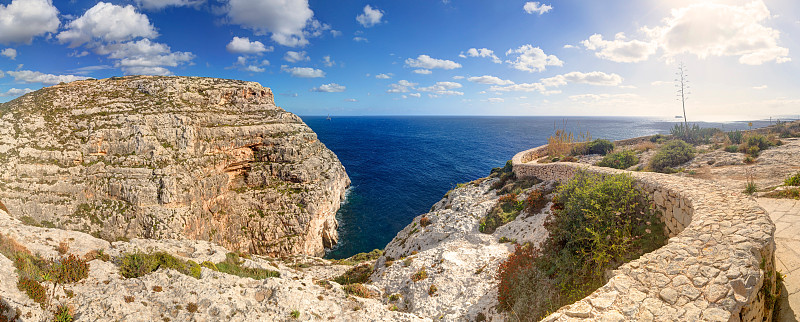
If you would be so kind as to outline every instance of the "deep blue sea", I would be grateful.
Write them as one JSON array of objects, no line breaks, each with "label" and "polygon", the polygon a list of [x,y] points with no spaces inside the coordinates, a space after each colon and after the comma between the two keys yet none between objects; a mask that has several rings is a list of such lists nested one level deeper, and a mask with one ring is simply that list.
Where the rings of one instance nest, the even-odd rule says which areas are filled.
[{"label": "deep blue sea", "polygon": [[[340,225],[338,245],[327,253],[326,258],[345,258],[358,253],[382,248],[415,217],[428,211],[432,205],[457,184],[487,176],[492,168],[502,166],[518,152],[544,144],[555,128],[565,128],[575,133],[588,131],[592,137],[616,140],[660,133],[667,134],[676,120],[660,120],[644,118],[598,117],[473,117],[451,116],[345,117],[306,116],[301,118],[318,134],[319,139],[337,155],[351,179],[352,185],[337,217]],[[747,122],[728,123],[698,123],[703,127],[716,127],[728,130],[748,128]],[[755,121],[753,127],[766,126],[769,121]]]}]

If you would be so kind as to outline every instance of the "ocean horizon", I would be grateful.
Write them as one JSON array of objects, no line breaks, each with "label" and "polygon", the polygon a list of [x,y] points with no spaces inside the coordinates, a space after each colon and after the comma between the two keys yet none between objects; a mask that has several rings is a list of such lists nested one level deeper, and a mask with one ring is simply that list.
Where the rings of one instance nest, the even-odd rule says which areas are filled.
[{"label": "ocean horizon", "polygon": [[[488,176],[492,168],[501,167],[518,152],[545,144],[555,129],[566,129],[575,133],[588,133],[593,138],[616,140],[656,134],[666,134],[680,119],[638,117],[548,116],[334,116],[300,116],[317,133],[319,140],[337,155],[352,181],[345,200],[337,214],[340,242],[326,253],[326,258],[339,259],[375,249],[381,249],[416,216],[426,213],[449,190],[461,183]],[[749,129],[749,121],[731,122],[690,122],[705,127],[716,127],[726,131]],[[752,128],[770,125],[770,120],[753,120]]]}]

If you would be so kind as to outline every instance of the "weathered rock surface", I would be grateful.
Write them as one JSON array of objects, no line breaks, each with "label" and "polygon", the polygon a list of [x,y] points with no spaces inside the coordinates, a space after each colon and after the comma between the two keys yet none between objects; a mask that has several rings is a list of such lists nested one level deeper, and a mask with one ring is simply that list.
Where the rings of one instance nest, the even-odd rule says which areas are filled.
[{"label": "weathered rock surface", "polygon": [[[83,256],[89,252],[101,250],[112,257],[110,261],[90,260],[88,277],[76,283],[54,288],[51,282],[43,282],[49,293],[56,289],[49,306],[44,309],[16,287],[18,275],[11,260],[0,254],[0,310],[0,320],[23,321],[52,321],[52,307],[63,304],[71,308],[76,321],[293,321],[292,312],[296,310],[297,320],[372,321],[424,321],[420,317],[407,313],[391,311],[380,300],[348,296],[337,283],[331,282],[326,286],[318,282],[341,274],[351,266],[333,264],[323,259],[300,256],[283,261],[257,256],[245,260],[244,266],[278,270],[281,276],[259,280],[222,273],[203,267],[200,278],[196,279],[171,269],[161,269],[138,278],[124,278],[120,276],[118,256],[136,251],[164,251],[184,260],[219,262],[225,259],[227,249],[206,241],[134,239],[130,242],[117,241],[113,243],[79,232],[56,229],[26,226],[0,209],[0,232],[45,258],[59,258],[58,245],[63,242],[69,244],[69,253]],[[65,290],[71,291],[74,295],[68,296]],[[293,263],[304,264],[298,267]]]},{"label": "weathered rock surface", "polygon": [[338,158],[319,141],[311,129],[298,117],[275,106],[271,90],[256,83],[208,78],[135,76],[129,77],[80,81],[48,87],[0,105],[0,197],[12,215],[30,224],[82,231],[107,240],[126,238],[160,238],[209,240],[233,250],[270,255],[319,254],[338,240],[335,215],[349,180]]}]

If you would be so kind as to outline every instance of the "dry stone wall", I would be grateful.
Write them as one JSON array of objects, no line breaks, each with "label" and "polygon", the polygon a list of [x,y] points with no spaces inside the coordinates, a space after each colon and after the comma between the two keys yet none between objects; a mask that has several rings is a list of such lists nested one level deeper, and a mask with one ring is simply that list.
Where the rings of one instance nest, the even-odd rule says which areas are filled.
[{"label": "dry stone wall", "polygon": [[548,316],[545,321],[599,320],[618,321],[626,320],[739,321],[771,321],[773,303],[777,293],[774,263],[774,225],[766,212],[756,201],[740,192],[727,189],[708,181],[647,172],[634,172],[567,162],[537,163],[537,159],[545,155],[545,146],[518,153],[512,160],[514,173],[519,177],[535,177],[545,180],[569,180],[578,170],[604,174],[628,173],[636,179],[639,188],[648,195],[666,225],[665,232],[670,238],[666,245],[618,268],[606,284],[585,298]]}]

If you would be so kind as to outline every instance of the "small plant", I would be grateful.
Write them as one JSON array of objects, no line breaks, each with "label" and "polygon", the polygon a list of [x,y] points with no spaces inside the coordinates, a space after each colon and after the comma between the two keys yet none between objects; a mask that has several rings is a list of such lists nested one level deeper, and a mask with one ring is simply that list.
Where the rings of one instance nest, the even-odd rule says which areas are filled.
[{"label": "small plant", "polygon": [[531,191],[525,201],[525,206],[524,210],[531,214],[536,214],[540,212],[544,208],[547,203],[547,200],[544,195],[545,193],[541,190],[537,189]]},{"label": "small plant", "polygon": [[747,154],[743,160],[743,162],[746,164],[751,164],[755,163],[755,160],[752,156],[748,155]]},{"label": "small plant", "polygon": [[389,306],[388,310],[391,311],[398,311],[399,309],[396,304],[393,304]]},{"label": "small plant", "polygon": [[187,311],[191,313],[193,313],[197,312],[198,308],[198,306],[197,304],[193,302],[189,302],[186,307]]},{"label": "small plant", "polygon": [[786,179],[785,178],[784,185],[787,186],[800,186],[800,172],[799,172],[791,176]]},{"label": "small plant", "polygon": [[47,301],[47,296],[45,287],[43,286],[37,281],[31,278],[25,277],[20,277],[17,285],[18,289],[25,292],[28,296],[30,298],[44,307],[44,306]]},{"label": "small plant", "polygon": [[511,193],[502,196],[498,198],[497,203],[485,217],[481,219],[479,226],[479,231],[483,233],[493,233],[496,229],[496,228],[514,220],[520,212],[524,209],[525,205],[522,201],[517,201],[517,194]]},{"label": "small plant", "polygon": [[335,278],[334,281],[342,285],[357,283],[366,283],[373,272],[374,269],[372,265],[368,264],[363,264],[354,267],[348,270],[343,274]]},{"label": "small plant", "polygon": [[516,239],[512,239],[505,236],[503,236],[497,241],[500,243],[515,243],[516,241]]},{"label": "small plant", "polygon": [[755,193],[757,190],[757,186],[755,182],[754,177],[752,173],[748,172],[747,177],[746,185],[745,186],[744,193],[751,195]]},{"label": "small plant", "polygon": [[596,165],[603,167],[608,167],[618,169],[626,169],[630,167],[639,163],[639,158],[633,150],[626,150],[624,151],[616,152],[605,155],[601,161]]},{"label": "small plant", "polygon": [[348,294],[364,298],[371,298],[375,296],[374,292],[364,285],[357,283],[346,285],[341,288]]},{"label": "small plant", "polygon": [[57,322],[70,322],[74,321],[74,319],[72,315],[71,310],[68,306],[62,305],[60,305],[56,307],[54,314],[54,321]]},{"label": "small plant", "polygon": [[163,290],[164,289],[160,286],[156,285],[157,286],[153,286],[152,289],[155,292],[162,292]]},{"label": "small plant", "polygon": [[293,310],[290,314],[290,316],[294,319],[298,319],[300,317],[301,313],[297,310]]},{"label": "small plant", "polygon": [[743,133],[738,130],[734,130],[736,131],[728,132],[726,133],[731,143],[737,145],[742,143]]},{"label": "small plant", "polygon": [[431,224],[431,223],[430,219],[426,216],[423,216],[419,221],[420,226],[425,227],[426,227]]},{"label": "small plant", "polygon": [[737,145],[729,145],[724,148],[725,153],[726,152],[733,153],[737,153],[739,149],[739,146]]},{"label": "small plant", "polygon": [[422,268],[411,276],[411,280],[415,282],[417,282],[427,278],[429,276],[428,275],[424,267]]},{"label": "small plant", "polygon": [[437,286],[433,284],[431,284],[428,291],[429,296],[434,296],[438,290]]},{"label": "small plant", "polygon": [[388,299],[390,300],[388,301],[394,302],[400,299],[400,294],[396,293],[392,293],[394,294],[389,295]]},{"label": "small plant", "polygon": [[88,277],[89,265],[85,260],[81,259],[73,254],[62,258],[53,266],[53,270],[56,276],[56,281],[63,284],[68,283],[74,283]]},{"label": "small plant", "polygon": [[126,295],[127,296],[123,296],[124,300],[126,303],[130,303],[134,302],[135,298],[136,297],[132,296]]},{"label": "small plant", "polygon": [[649,141],[653,143],[661,143],[669,139],[669,137],[661,134],[657,134],[650,137]]},{"label": "small plant", "polygon": [[242,267],[243,262],[238,254],[234,253],[227,253],[225,261],[215,264],[219,272],[228,274],[260,280],[273,277],[280,277],[280,272],[277,271],[259,268]]},{"label": "small plant", "polygon": [[657,172],[667,173],[674,172],[673,168],[694,158],[695,152],[693,147],[685,142],[680,140],[673,140],[664,144],[653,157],[650,162],[650,168]]},{"label": "small plant", "polygon": [[63,241],[58,245],[57,249],[58,253],[62,255],[66,254],[69,250],[69,245],[66,241]]},{"label": "small plant", "polygon": [[765,136],[761,134],[749,133],[744,136],[738,150],[740,152],[745,153],[754,158],[758,156],[760,152],[778,144],[777,142],[774,142]]}]

